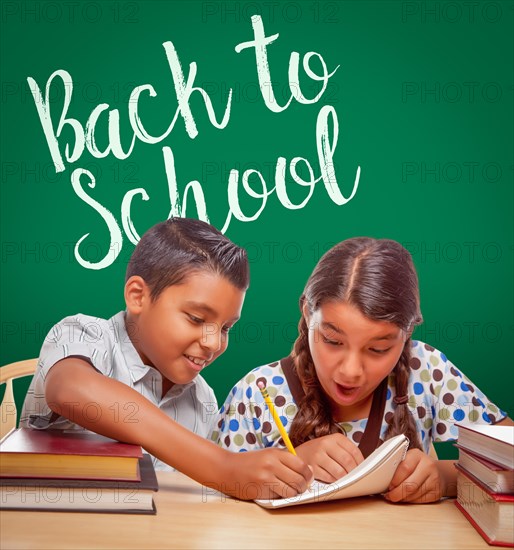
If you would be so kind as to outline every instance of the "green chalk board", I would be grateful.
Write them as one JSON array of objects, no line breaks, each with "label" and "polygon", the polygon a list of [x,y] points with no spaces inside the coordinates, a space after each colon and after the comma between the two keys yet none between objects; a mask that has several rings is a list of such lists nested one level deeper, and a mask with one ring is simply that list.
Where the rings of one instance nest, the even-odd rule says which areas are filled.
[{"label": "green chalk board", "polygon": [[[250,252],[252,279],[240,324],[233,331],[228,352],[205,374],[221,402],[235,380],[251,368],[289,353],[299,315],[297,301],[307,277],[322,253],[334,243],[357,234],[397,239],[411,251],[419,273],[425,323],[415,335],[445,352],[487,395],[513,415],[513,43],[512,2],[306,1],[282,2],[178,2],[174,1],[2,2],[1,203],[2,256],[1,363],[37,356],[47,330],[65,315],[79,312],[108,317],[123,308],[123,273],[136,236],[182,206],[186,187],[192,180],[211,222]],[[210,112],[200,92],[192,92],[188,105],[194,122],[178,105],[175,84],[179,65],[185,81],[196,71],[190,85],[202,89],[209,98]],[[265,38],[269,81],[252,45],[260,22]],[[191,189],[185,212],[192,217],[203,216]],[[60,133],[54,144],[44,130],[43,119],[50,134]],[[238,176],[237,191],[230,191],[230,180]],[[131,196],[129,215],[121,206]],[[80,132],[89,145],[80,150]],[[133,90],[146,85],[136,99]],[[327,165],[323,180],[320,165]]]}]

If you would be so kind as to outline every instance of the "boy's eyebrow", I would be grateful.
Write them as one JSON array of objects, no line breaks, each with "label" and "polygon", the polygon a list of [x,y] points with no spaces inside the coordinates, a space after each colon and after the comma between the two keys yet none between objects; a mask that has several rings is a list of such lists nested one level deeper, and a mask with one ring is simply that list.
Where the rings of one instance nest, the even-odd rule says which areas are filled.
[{"label": "boy's eyebrow", "polygon": [[[218,315],[218,312],[205,303],[193,301],[190,300],[185,302],[186,307],[191,307],[204,312],[208,315],[214,316],[214,317]],[[240,318],[238,315],[233,318],[229,320],[233,322],[237,322]]]},{"label": "boy's eyebrow", "polygon": [[[329,329],[341,335],[346,336],[345,332],[332,323],[324,321],[321,325],[323,329]],[[371,341],[384,340],[392,340],[397,338],[397,334],[391,333],[386,333],[386,334],[374,337],[370,339]]]}]

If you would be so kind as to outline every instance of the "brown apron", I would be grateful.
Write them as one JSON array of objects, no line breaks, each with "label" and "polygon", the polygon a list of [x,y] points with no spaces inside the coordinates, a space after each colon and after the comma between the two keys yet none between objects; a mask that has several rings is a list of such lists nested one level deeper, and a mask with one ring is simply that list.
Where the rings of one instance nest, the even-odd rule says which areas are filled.
[{"label": "brown apron", "polygon": [[[367,424],[365,430],[358,447],[365,458],[371,454],[379,445],[380,432],[385,408],[387,391],[387,378],[385,378],[374,391],[371,408]],[[298,404],[305,394],[297,374],[292,357],[288,356],[280,361],[283,370],[294,400]]]}]

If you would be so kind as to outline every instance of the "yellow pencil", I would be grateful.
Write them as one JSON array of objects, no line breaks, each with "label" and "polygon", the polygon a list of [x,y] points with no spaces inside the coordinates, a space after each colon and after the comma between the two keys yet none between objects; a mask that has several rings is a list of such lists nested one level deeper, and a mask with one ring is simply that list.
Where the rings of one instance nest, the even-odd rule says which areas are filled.
[{"label": "yellow pencil", "polygon": [[289,452],[296,456],[296,452],[283,425],[277,412],[273,404],[265,386],[263,382],[259,381],[257,384],[263,396],[267,406],[271,413],[280,433],[285,444]]}]

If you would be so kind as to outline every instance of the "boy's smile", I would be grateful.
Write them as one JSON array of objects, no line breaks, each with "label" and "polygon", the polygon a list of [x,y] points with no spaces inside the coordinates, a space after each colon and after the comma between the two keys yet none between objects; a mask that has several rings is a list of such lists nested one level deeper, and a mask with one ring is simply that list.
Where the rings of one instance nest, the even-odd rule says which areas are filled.
[{"label": "boy's smile", "polygon": [[189,273],[182,283],[165,288],[156,300],[152,301],[149,288],[141,277],[132,277],[127,281],[125,294],[127,305],[127,330],[134,346],[145,364],[156,368],[169,382],[163,381],[163,396],[173,384],[185,384],[191,382],[199,372],[223,353],[228,345],[228,332],[239,318],[244,300],[245,292],[237,288],[225,278],[206,270]]}]

